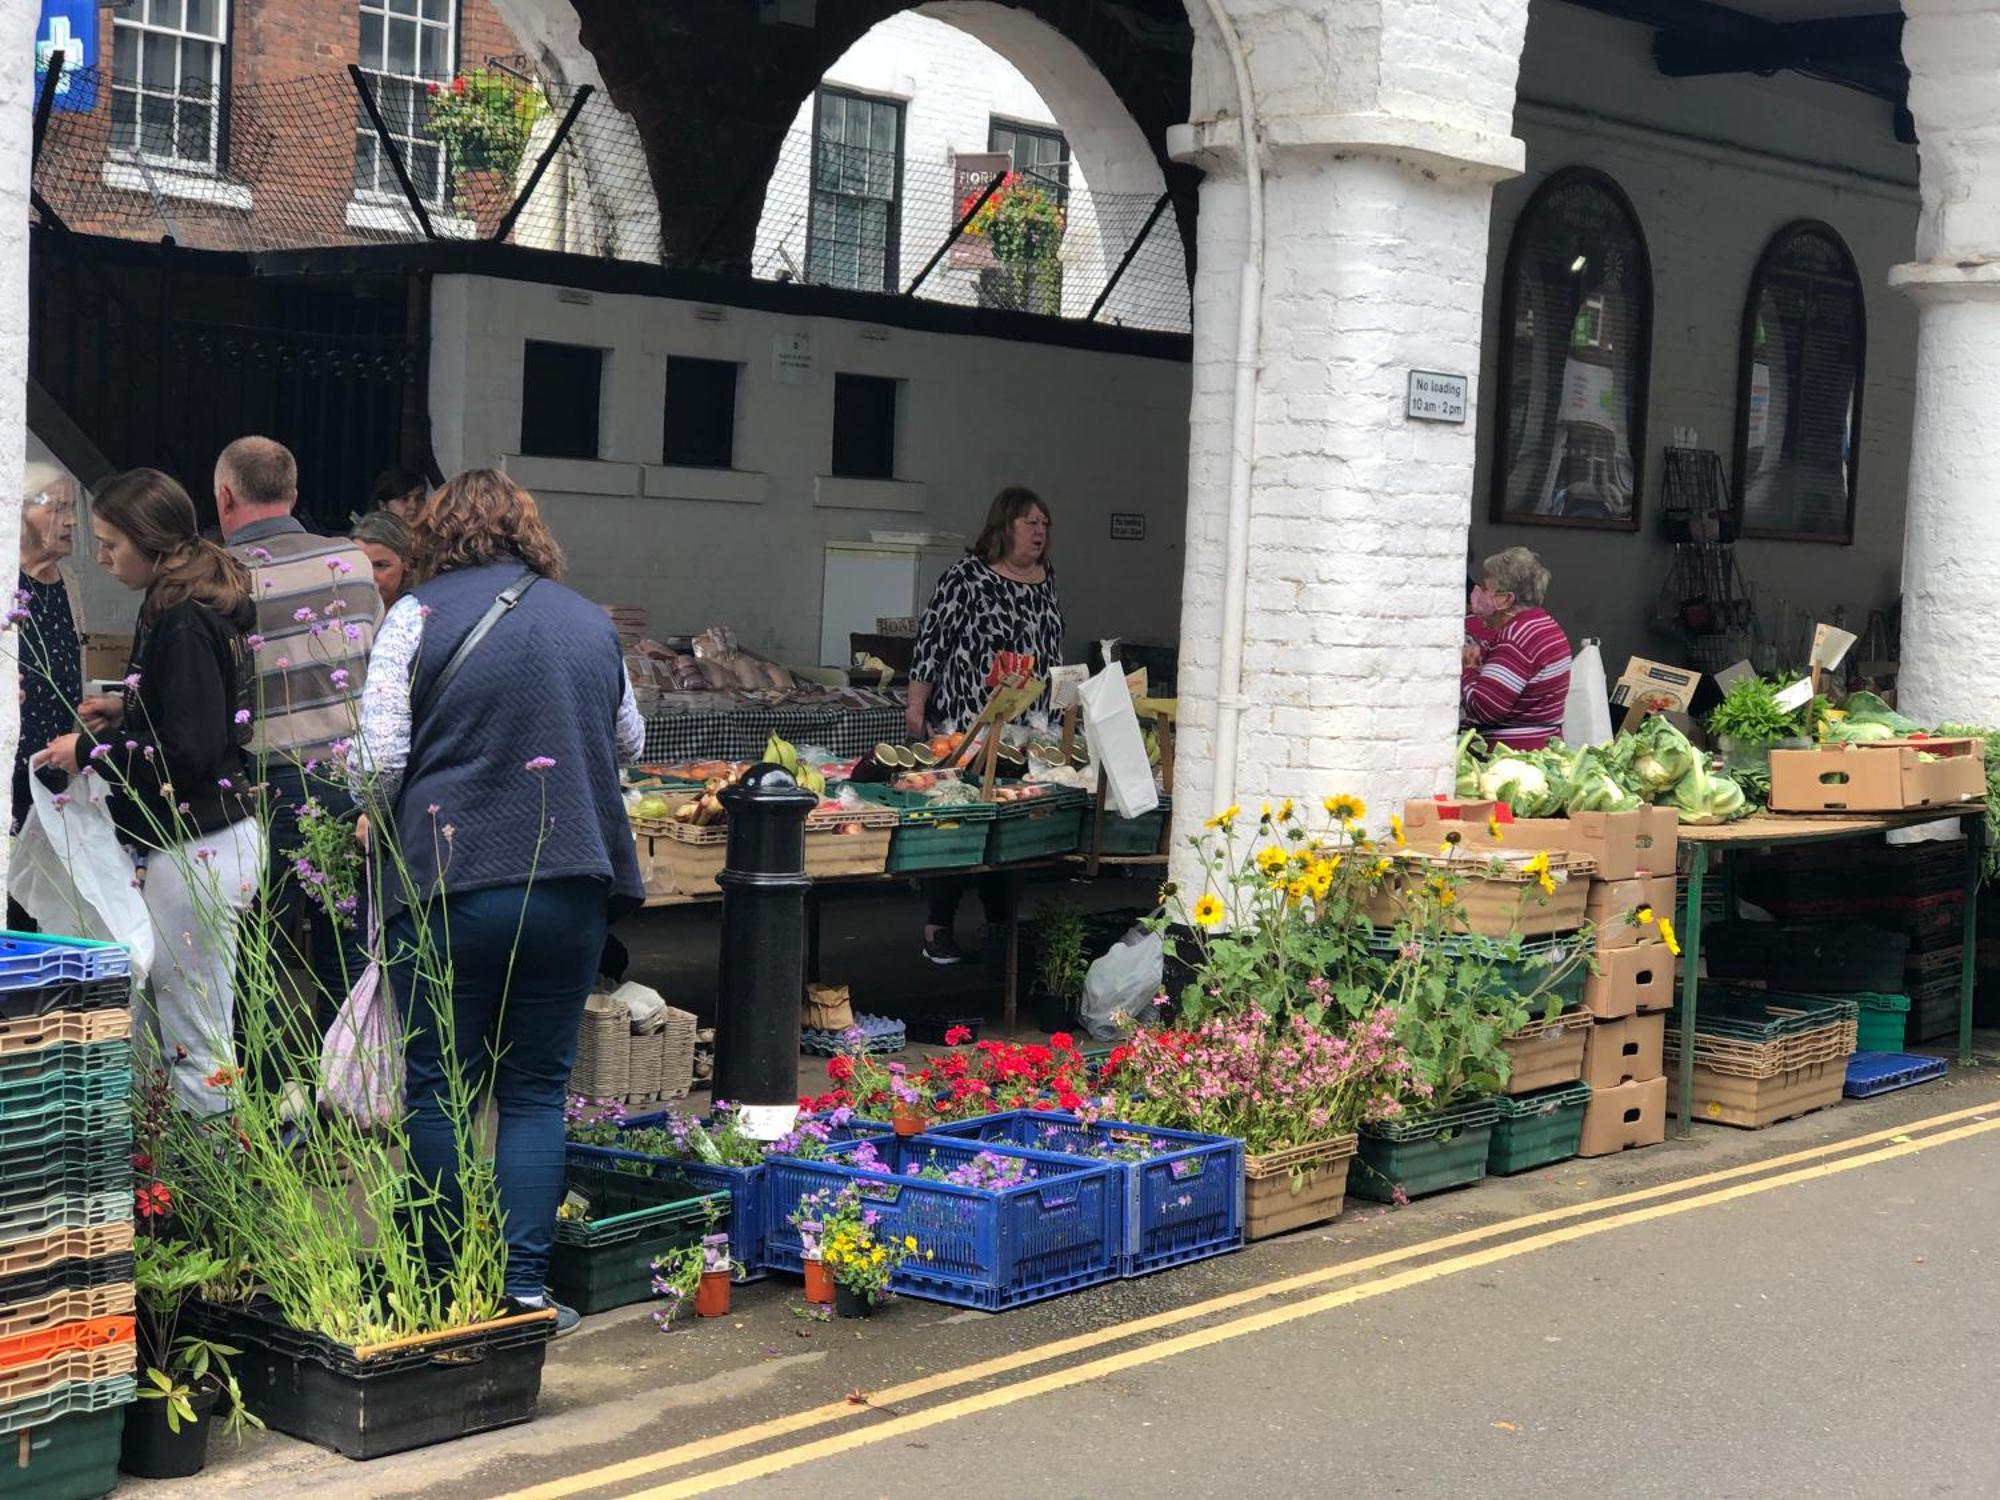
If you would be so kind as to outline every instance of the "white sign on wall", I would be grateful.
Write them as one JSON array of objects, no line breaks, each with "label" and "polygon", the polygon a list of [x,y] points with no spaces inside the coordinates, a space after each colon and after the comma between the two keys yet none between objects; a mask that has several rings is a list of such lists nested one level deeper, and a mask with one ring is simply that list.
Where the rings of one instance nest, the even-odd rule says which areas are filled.
[{"label": "white sign on wall", "polygon": [[1466,375],[1416,370],[1409,372],[1407,416],[1414,420],[1463,424],[1467,419],[1467,399],[1468,381]]},{"label": "white sign on wall", "polygon": [[813,337],[805,335],[778,335],[773,338],[773,376],[780,383],[790,385],[812,385],[816,378],[815,349]]}]

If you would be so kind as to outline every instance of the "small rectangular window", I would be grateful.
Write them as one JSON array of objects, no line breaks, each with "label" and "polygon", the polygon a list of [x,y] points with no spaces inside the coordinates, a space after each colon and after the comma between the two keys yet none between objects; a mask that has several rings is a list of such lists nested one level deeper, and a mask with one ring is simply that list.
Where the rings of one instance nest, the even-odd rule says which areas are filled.
[{"label": "small rectangular window", "polygon": [[664,422],[663,463],[674,466],[728,469],[734,467],[735,405],[739,366],[733,362],[690,357],[669,356],[667,363]]},{"label": "small rectangular window", "polygon": [[835,404],[831,470],[832,476],[868,479],[894,479],[898,396],[901,382],[890,378],[838,373],[835,384]]},{"label": "small rectangular window", "polygon": [[521,452],[525,455],[594,460],[599,457],[600,404],[604,350],[592,347],[530,340],[525,342],[521,416]]}]

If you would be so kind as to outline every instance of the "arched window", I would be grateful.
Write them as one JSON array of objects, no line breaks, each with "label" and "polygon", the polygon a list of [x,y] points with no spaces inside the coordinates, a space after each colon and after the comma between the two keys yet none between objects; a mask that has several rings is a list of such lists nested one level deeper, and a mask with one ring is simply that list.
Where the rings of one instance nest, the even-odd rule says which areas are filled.
[{"label": "arched window", "polygon": [[1504,274],[1500,339],[1500,401],[1491,516],[1497,522],[1635,529],[1638,524],[1652,313],[1652,276],[1645,239],[1628,199],[1608,176],[1574,166],[1555,173],[1536,190],[1515,227]]},{"label": "arched window", "polygon": [[1863,289],[1852,258],[1838,234],[1823,223],[1800,221],[1781,228],[1765,250],[1751,281],[1744,317],[1735,435],[1735,480],[1745,536],[1851,542],[1856,486],[1856,462],[1866,338]]}]

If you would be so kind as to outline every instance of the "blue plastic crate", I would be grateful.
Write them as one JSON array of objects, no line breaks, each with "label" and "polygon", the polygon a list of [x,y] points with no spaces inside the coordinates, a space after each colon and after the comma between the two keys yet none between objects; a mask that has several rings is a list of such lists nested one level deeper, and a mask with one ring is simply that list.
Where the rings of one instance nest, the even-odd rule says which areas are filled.
[{"label": "blue plastic crate", "polygon": [[[769,1273],[763,1255],[769,1214],[764,1165],[722,1166],[607,1147],[586,1146],[572,1143],[569,1152],[586,1154],[580,1158],[608,1164],[624,1163],[629,1171],[642,1165],[648,1174],[677,1173],[702,1192],[727,1191],[731,1194],[731,1253],[739,1265],[738,1282],[759,1280]],[[621,1129],[664,1128],[669,1116],[667,1111],[627,1118]],[[857,1119],[845,1129],[853,1139],[890,1132],[890,1125]]]},{"label": "blue plastic crate", "polygon": [[12,990],[58,983],[97,980],[130,975],[129,953],[121,945],[78,938],[0,931],[0,990]]},{"label": "blue plastic crate", "polygon": [[[771,1209],[765,1247],[767,1266],[802,1271],[801,1236],[789,1222],[790,1211],[809,1193],[855,1185],[867,1206],[881,1215],[880,1233],[913,1237],[931,1257],[906,1260],[894,1275],[893,1290],[920,1298],[988,1311],[1004,1310],[1117,1278],[1123,1218],[1118,1179],[1111,1164],[942,1136],[889,1137],[874,1143],[886,1171],[862,1170],[849,1160],[858,1142],[836,1146],[826,1160],[771,1159],[766,1184]],[[1029,1160],[1039,1172],[1036,1179],[1002,1190],[965,1187],[907,1175],[905,1169],[933,1158],[958,1163],[984,1149]]]},{"label": "blue plastic crate", "polygon": [[1912,1086],[1942,1077],[1949,1071],[1946,1058],[1908,1054],[1862,1051],[1850,1054],[1842,1093],[1848,1098],[1864,1098]]},{"label": "blue plastic crate", "polygon": [[1023,1110],[1004,1112],[936,1126],[931,1134],[963,1137],[1104,1161],[1103,1148],[1136,1144],[1154,1153],[1140,1161],[1111,1161],[1120,1177],[1123,1224],[1120,1275],[1132,1277],[1239,1249],[1244,1242],[1244,1145],[1239,1139],[1104,1120],[1090,1125],[1068,1114]]}]

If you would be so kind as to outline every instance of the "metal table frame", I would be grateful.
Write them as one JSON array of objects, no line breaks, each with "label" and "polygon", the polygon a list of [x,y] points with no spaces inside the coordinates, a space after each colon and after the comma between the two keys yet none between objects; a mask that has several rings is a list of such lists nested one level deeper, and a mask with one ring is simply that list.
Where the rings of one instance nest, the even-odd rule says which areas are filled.
[{"label": "metal table frame", "polygon": [[1681,915],[1683,1044],[1680,1050],[1677,1085],[1679,1122],[1675,1133],[1680,1139],[1692,1135],[1695,1055],[1693,1042],[1698,1016],[1703,897],[1712,849],[1720,850],[1723,889],[1734,914],[1734,855],[1744,848],[1756,849],[1874,837],[1899,828],[1956,819],[1966,832],[1965,902],[1958,1038],[1959,1063],[1971,1064],[1977,902],[1985,843],[1985,807],[1980,805],[1905,813],[1828,815],[1760,814],[1730,825],[1682,827],[1679,837],[1691,850]]}]

